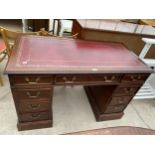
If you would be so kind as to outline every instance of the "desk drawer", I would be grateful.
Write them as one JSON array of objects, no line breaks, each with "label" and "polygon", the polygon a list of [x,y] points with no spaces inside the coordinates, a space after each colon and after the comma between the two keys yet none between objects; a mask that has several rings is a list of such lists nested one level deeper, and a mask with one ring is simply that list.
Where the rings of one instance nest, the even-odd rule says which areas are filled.
[{"label": "desk drawer", "polygon": [[127,95],[132,95],[136,93],[139,88],[140,87],[132,87],[129,86],[125,87],[117,87],[113,94],[113,96]]},{"label": "desk drawer", "polygon": [[124,75],[124,77],[122,78],[122,82],[127,82],[138,83],[142,83],[146,80],[149,75],[150,74],[128,74]]},{"label": "desk drawer", "polygon": [[107,108],[104,113],[112,113],[121,112],[125,109],[126,105],[117,105],[115,106],[111,106],[107,107]]},{"label": "desk drawer", "polygon": [[31,113],[21,114],[19,116],[19,121],[24,122],[28,122],[37,121],[46,120],[50,119],[50,113],[48,112],[39,112],[35,113]]},{"label": "desk drawer", "polygon": [[21,113],[31,112],[35,112],[48,111],[50,108],[50,103],[47,101],[35,101],[29,100],[31,101],[19,102],[18,105],[20,114]]},{"label": "desk drawer", "polygon": [[52,76],[34,75],[12,75],[10,76],[9,76],[11,83],[11,85],[15,85],[17,86],[24,85],[28,86],[43,85],[48,84],[48,85],[52,84],[53,80]]},{"label": "desk drawer", "polygon": [[43,88],[41,89],[12,89],[13,96],[16,101],[30,100],[28,101],[33,100],[31,101],[35,100],[39,101],[40,100],[47,100],[51,99],[52,95],[52,89],[50,88]]},{"label": "desk drawer", "polygon": [[120,82],[122,76],[120,75],[113,75],[109,74],[111,75],[60,75],[59,77],[59,75],[55,77],[55,84],[61,85],[62,84],[81,84],[85,83],[88,84],[95,83],[93,84],[97,83],[95,84],[100,83],[100,84],[105,83],[116,83]]},{"label": "desk drawer", "polygon": [[123,104],[127,105],[131,99],[133,97],[131,96],[118,96],[116,97],[112,97],[111,102],[110,100],[110,105],[116,105]]}]

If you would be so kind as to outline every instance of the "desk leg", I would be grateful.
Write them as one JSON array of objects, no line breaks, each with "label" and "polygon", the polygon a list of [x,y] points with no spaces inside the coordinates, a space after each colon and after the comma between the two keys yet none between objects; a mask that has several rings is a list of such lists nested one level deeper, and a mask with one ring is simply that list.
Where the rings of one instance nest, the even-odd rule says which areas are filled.
[{"label": "desk leg", "polygon": [[[123,111],[115,113],[109,113],[103,112],[107,110],[109,106],[109,102],[111,102],[108,100],[112,97],[110,96],[107,98],[107,95],[109,94],[105,94],[101,92],[102,90],[103,92],[105,88],[101,86],[100,87],[99,89],[92,86],[84,86],[85,91],[87,95],[89,101],[93,111],[96,118],[96,121],[101,121],[117,119],[121,118],[123,115],[124,114]],[[112,90],[111,88],[111,93],[110,95],[112,95]],[[107,91],[105,91],[105,92],[109,92]],[[102,96],[106,95],[105,96],[105,97]]]}]

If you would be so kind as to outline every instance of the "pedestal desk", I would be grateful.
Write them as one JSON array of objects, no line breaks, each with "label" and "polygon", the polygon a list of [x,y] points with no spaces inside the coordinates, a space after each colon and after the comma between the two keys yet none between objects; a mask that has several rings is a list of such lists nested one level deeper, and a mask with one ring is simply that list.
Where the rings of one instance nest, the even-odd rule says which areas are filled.
[{"label": "pedestal desk", "polygon": [[9,76],[10,83],[13,97],[18,117],[18,122],[17,124],[18,130],[24,130],[48,127],[52,126],[53,122],[52,111],[52,99],[54,88],[54,86],[65,85],[83,85],[89,100],[97,121],[101,121],[122,118],[124,110],[132,99],[135,94],[143,84],[152,71],[149,67],[142,62],[135,54],[127,49],[123,44],[106,42],[85,41],[81,40],[66,39],[50,37],[30,36],[19,36],[16,41],[15,45],[5,71]]}]

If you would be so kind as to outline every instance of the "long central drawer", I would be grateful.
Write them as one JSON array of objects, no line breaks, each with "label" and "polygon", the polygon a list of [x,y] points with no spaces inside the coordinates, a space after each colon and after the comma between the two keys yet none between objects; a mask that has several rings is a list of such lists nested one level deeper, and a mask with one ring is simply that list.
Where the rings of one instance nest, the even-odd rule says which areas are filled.
[{"label": "long central drawer", "polygon": [[109,74],[105,75],[100,75],[100,74],[98,75],[56,75],[54,79],[54,84],[57,85],[70,85],[74,84],[75,86],[75,84],[79,85],[81,84],[85,85],[90,84],[113,84],[120,83],[122,75]]}]

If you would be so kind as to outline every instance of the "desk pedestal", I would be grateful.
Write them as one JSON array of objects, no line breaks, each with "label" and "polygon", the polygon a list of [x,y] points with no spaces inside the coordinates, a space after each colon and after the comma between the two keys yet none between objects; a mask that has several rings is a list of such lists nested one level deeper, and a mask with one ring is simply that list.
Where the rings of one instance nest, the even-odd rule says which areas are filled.
[{"label": "desk pedestal", "polygon": [[101,100],[98,102],[96,101],[96,97],[92,90],[93,88],[86,86],[88,87],[84,87],[86,93],[91,106],[95,116],[97,122],[98,121],[102,121],[109,120],[118,119],[122,117],[124,113],[123,112],[123,111],[115,113],[111,113],[107,114],[103,112],[102,113],[99,107],[99,104],[102,103],[103,109],[105,106],[105,109],[108,108],[107,102],[106,104],[105,102]]}]

